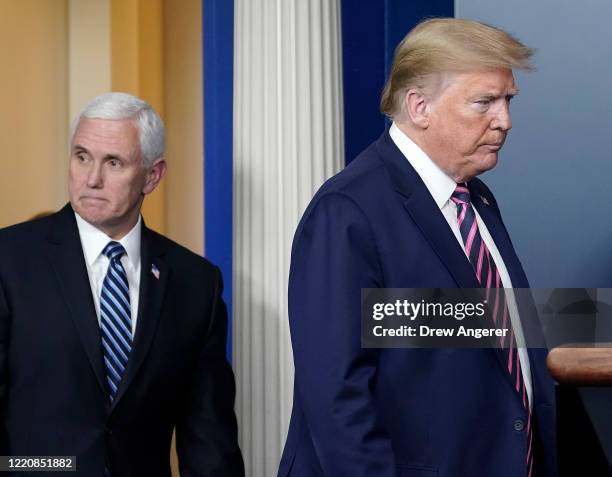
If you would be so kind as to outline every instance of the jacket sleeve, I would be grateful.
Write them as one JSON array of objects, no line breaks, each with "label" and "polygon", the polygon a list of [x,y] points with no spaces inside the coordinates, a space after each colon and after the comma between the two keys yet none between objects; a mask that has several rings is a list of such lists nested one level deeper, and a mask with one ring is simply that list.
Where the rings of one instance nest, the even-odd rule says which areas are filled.
[{"label": "jacket sleeve", "polygon": [[289,287],[289,315],[295,366],[296,391],[302,405],[308,429],[325,476],[378,477],[391,477],[396,475],[395,460],[389,437],[381,427],[373,394],[379,356],[377,349],[361,349],[361,289],[382,287],[384,283],[374,233],[366,216],[353,199],[341,193],[329,193],[317,199],[308,211],[298,229],[293,245]]},{"label": "jacket sleeve", "polygon": [[226,358],[227,320],[227,310],[222,298],[222,281],[219,269],[215,268],[214,296],[209,329],[205,341],[202,346],[196,367],[190,393],[177,428],[177,451],[181,477],[244,477],[244,466],[238,443],[236,418],[234,412],[235,386],[233,372]]}]

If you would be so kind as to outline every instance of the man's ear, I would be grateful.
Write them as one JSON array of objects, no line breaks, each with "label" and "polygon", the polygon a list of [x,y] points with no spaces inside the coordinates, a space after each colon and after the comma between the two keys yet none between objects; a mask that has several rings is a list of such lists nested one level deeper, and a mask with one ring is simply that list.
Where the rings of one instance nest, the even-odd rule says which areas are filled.
[{"label": "man's ear", "polygon": [[416,127],[423,129],[427,129],[429,125],[429,116],[431,108],[430,99],[421,89],[416,88],[412,88],[407,91],[404,100],[404,106],[405,114]]},{"label": "man's ear", "polygon": [[164,160],[160,158],[147,172],[146,181],[143,190],[143,194],[148,194],[154,191],[157,186],[162,178],[165,174],[167,166]]}]

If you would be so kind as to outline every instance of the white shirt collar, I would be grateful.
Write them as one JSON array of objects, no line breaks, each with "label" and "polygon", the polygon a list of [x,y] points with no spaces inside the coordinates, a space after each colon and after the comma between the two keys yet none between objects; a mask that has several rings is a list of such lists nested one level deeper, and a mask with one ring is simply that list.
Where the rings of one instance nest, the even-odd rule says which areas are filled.
[{"label": "white shirt collar", "polygon": [[[101,254],[104,248],[112,239],[103,232],[82,218],[75,212],[76,221],[86,261],[89,266],[93,264]],[[140,262],[141,226],[141,216],[139,215],[138,220],[134,227],[120,240],[114,240],[120,243],[126,251],[127,256],[131,264],[136,268]]]},{"label": "white shirt collar", "polygon": [[393,123],[390,128],[389,133],[393,141],[412,166],[423,181],[439,208],[442,209],[451,197],[457,185],[455,181],[439,168],[420,147]]}]

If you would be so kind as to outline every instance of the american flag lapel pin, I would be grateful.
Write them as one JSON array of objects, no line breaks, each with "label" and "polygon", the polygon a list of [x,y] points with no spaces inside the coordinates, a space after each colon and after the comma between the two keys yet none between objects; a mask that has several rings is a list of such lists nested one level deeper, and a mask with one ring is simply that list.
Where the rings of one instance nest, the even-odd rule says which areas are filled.
[{"label": "american flag lapel pin", "polygon": [[482,201],[485,205],[489,206],[490,204],[487,198],[486,197],[481,195],[480,197]]},{"label": "american flag lapel pin", "polygon": [[158,268],[155,264],[152,264],[151,268],[151,272],[155,279],[159,280],[160,274],[160,272]]}]

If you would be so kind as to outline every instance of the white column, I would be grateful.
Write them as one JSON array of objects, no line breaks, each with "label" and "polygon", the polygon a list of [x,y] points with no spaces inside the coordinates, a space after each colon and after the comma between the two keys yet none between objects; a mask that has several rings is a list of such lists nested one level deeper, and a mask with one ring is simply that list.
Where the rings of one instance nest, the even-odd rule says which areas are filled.
[{"label": "white column", "polygon": [[255,477],[275,476],[287,431],[292,404],[293,364],[287,317],[287,288],[291,243],[298,221],[311,198],[323,181],[341,169],[344,162],[340,37],[340,0],[235,0],[234,111],[234,334],[233,343],[237,390],[237,412],[240,429],[240,440],[248,475]]}]

